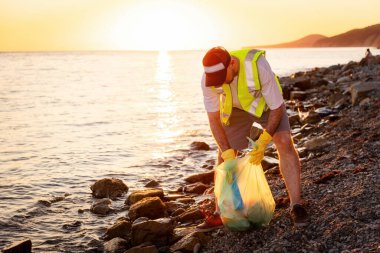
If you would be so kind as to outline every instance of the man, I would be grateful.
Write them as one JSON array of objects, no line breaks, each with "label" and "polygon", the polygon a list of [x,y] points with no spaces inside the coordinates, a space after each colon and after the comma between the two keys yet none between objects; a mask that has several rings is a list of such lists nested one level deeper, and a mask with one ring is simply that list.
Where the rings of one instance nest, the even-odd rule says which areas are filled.
[{"label": "man", "polygon": [[[251,157],[250,161],[254,164],[258,164],[262,161],[266,147],[273,140],[279,155],[280,169],[284,179],[290,200],[290,213],[296,226],[303,226],[308,224],[308,214],[302,205],[300,175],[300,163],[298,154],[293,145],[288,117],[286,111],[280,85],[277,78],[273,73],[264,55],[265,51],[251,50],[240,50],[228,53],[223,47],[214,47],[207,52],[203,58],[204,74],[202,80],[202,86],[205,108],[207,112],[211,131],[218,145],[218,154],[217,165],[225,161],[225,166],[234,166],[237,152],[248,147],[248,141],[246,137],[250,135],[252,123],[256,122],[263,126],[264,130],[256,142],[258,147],[250,153]],[[220,215],[216,212],[205,220],[198,228],[205,229],[222,225]]]}]

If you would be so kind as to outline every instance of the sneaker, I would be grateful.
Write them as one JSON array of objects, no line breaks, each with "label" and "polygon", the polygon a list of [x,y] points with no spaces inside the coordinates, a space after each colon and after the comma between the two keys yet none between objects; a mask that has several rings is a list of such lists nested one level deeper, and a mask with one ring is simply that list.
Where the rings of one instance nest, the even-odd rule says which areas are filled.
[{"label": "sneaker", "polygon": [[307,212],[303,206],[299,204],[295,204],[292,208],[290,212],[292,218],[295,226],[298,227],[303,227],[308,225],[309,223],[309,216]]},{"label": "sneaker", "polygon": [[210,215],[202,222],[202,223],[196,226],[197,230],[201,232],[206,232],[211,231],[215,229],[221,228],[223,227],[223,223],[221,219],[219,214],[215,213]]}]

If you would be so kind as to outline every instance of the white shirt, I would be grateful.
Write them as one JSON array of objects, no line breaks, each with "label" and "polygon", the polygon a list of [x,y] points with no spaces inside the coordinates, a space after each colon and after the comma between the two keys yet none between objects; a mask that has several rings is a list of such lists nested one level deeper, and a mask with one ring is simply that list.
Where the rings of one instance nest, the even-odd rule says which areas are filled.
[{"label": "white shirt", "polygon": [[[261,86],[261,92],[269,108],[272,110],[279,108],[284,102],[281,92],[279,89],[273,73],[269,64],[265,57],[260,57],[257,62],[258,69]],[[211,87],[205,87],[205,74],[203,74],[201,84],[203,93],[204,101],[204,105],[207,112],[215,112],[219,111],[219,94],[214,91]],[[241,106],[237,96],[237,78],[236,76],[230,85],[231,89],[233,103],[233,107],[237,108],[242,109],[242,106]]]}]

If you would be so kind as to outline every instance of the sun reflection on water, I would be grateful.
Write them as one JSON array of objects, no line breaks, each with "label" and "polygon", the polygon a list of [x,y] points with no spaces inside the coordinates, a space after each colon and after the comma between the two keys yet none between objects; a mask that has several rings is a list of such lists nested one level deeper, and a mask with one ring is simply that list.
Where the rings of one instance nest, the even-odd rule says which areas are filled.
[{"label": "sun reflection on water", "polygon": [[[155,124],[155,137],[156,143],[165,144],[175,143],[174,142],[176,138],[181,132],[178,126],[179,121],[177,117],[177,105],[175,99],[175,94],[172,87],[172,64],[170,56],[167,51],[160,51],[157,58],[155,81],[157,86],[156,94],[158,100],[156,108],[154,110],[157,115],[157,120]],[[165,156],[164,152],[160,150],[155,150],[152,155],[157,158]]]}]

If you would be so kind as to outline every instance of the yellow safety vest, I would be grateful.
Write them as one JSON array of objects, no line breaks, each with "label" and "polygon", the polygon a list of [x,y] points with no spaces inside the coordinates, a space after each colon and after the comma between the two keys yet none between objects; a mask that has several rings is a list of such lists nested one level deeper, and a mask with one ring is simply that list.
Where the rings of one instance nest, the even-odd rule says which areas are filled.
[{"label": "yellow safety vest", "polygon": [[[240,65],[238,76],[237,93],[239,101],[243,109],[256,117],[260,118],[266,107],[266,103],[264,98],[261,93],[261,85],[258,72],[257,62],[260,56],[265,56],[265,51],[247,49],[230,52],[231,56],[236,56],[239,60]],[[225,125],[229,125],[229,119],[232,112],[232,106],[233,108],[231,89],[229,84],[222,84],[223,93],[220,96],[220,108],[221,122]],[[282,94],[282,89],[278,77],[274,75],[279,88]],[[212,87],[215,93],[217,88]]]}]

